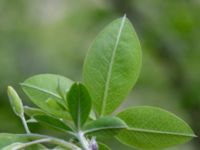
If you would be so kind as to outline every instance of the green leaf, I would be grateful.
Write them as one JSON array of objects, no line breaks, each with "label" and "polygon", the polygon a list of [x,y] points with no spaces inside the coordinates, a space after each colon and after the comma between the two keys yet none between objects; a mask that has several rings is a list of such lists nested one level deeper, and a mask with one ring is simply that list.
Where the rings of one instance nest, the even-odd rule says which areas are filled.
[{"label": "green leaf", "polygon": [[46,115],[46,113],[42,110],[40,109],[27,106],[24,106],[24,111],[27,116],[32,117],[36,115]]},{"label": "green leaf", "polygon": [[[61,118],[66,118],[67,115],[66,110],[66,103],[60,94],[61,91],[62,93],[66,93],[68,91],[72,84],[72,81],[64,77],[58,75],[48,74],[43,74],[41,75],[37,75],[30,78],[25,81],[21,85],[23,89],[23,90],[28,96],[34,104],[35,104],[47,112],[55,115]],[[59,87],[59,91],[58,93],[58,89]]]},{"label": "green leaf", "polygon": [[63,132],[70,131],[72,131],[72,128],[68,125],[63,122],[63,121],[50,116],[44,115],[36,115],[32,117],[37,120],[39,122],[43,123],[47,125]]},{"label": "green leaf", "polygon": [[8,86],[8,92],[7,90],[10,102],[11,105],[14,111],[17,116],[22,117],[24,113],[23,106],[22,102],[16,91],[10,86]]},{"label": "green leaf", "polygon": [[12,150],[23,144],[24,143],[15,142],[17,143],[13,143],[7,146],[2,148],[2,150]]},{"label": "green leaf", "polygon": [[102,143],[98,142],[98,150],[111,150],[108,146]]},{"label": "green leaf", "polygon": [[[21,146],[26,143],[22,143],[16,142],[17,143],[13,143],[7,146],[2,148],[2,150],[14,150],[20,146]],[[40,150],[38,149],[43,150],[48,150],[46,147],[40,144],[36,144],[38,145],[33,145],[26,148],[26,150],[33,150],[37,149]]]},{"label": "green leaf", "polygon": [[89,94],[87,90],[83,84],[78,83],[74,83],[71,88],[67,95],[67,96],[69,111],[74,121],[74,122],[78,129],[80,129],[87,119],[89,115],[91,108],[91,99]]},{"label": "green leaf", "polygon": [[110,116],[104,116],[106,117],[102,117],[94,121],[93,121],[86,125],[86,127],[84,129],[85,134],[93,135],[97,135],[105,137],[112,136],[116,134],[116,133],[122,129],[127,128],[127,126],[124,121],[116,117]]},{"label": "green leaf", "polygon": [[[23,143],[30,142],[30,140],[31,138],[25,135],[19,134],[14,134],[0,133],[0,149],[4,149],[3,148],[5,149],[7,146],[7,149],[5,150],[10,150],[8,149],[10,145],[10,147],[11,147],[15,145],[15,147],[18,142],[18,144]],[[28,150],[33,150],[38,149],[38,146],[40,145],[33,145],[35,146],[31,146],[26,149]],[[13,144],[14,143],[16,144]]]},{"label": "green leaf", "polygon": [[124,144],[137,148],[147,150],[154,150],[161,149],[174,146],[180,144],[184,143],[188,141],[195,136],[191,128],[182,120],[171,113],[166,111],[159,108],[150,107],[144,106],[140,106],[142,107],[134,107],[123,111],[117,115],[120,118],[125,121],[129,128],[124,130],[117,135],[117,139]]},{"label": "green leaf", "polygon": [[51,150],[71,150],[69,149],[63,148],[59,146],[56,147]]},{"label": "green leaf", "polygon": [[89,50],[84,64],[83,75],[83,80],[91,95],[95,109],[99,115],[106,115],[110,114],[120,105],[136,82],[140,71],[141,65],[141,61],[142,57],[140,44],[136,34],[129,20],[125,18],[115,20],[102,31],[97,37],[91,46]]}]

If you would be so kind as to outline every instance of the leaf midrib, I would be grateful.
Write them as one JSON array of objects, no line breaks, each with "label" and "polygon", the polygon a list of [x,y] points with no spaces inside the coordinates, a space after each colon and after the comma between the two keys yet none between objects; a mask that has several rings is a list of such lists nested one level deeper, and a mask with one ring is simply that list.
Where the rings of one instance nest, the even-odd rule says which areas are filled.
[{"label": "leaf midrib", "polygon": [[196,135],[194,134],[184,133],[174,132],[162,131],[147,129],[138,128],[134,128],[130,127],[132,128],[126,128],[130,131],[141,132],[147,133],[158,134],[173,135],[171,136],[175,135],[173,136],[179,136],[192,137],[196,137]]},{"label": "leaf midrib", "polygon": [[107,127],[95,128],[87,130],[84,132],[85,134],[98,131],[102,130],[115,129],[122,129],[127,127],[124,126],[120,126],[116,127]]},{"label": "leaf midrib", "polygon": [[41,88],[37,86],[25,83],[21,83],[22,86],[30,88],[43,92],[51,95],[61,100],[63,100],[61,99],[63,98],[58,95],[52,92]]},{"label": "leaf midrib", "polygon": [[106,80],[105,85],[105,89],[103,95],[102,107],[101,111],[100,116],[103,116],[105,112],[106,103],[107,99],[108,93],[109,88],[110,80],[112,73],[113,65],[117,49],[121,35],[125,22],[126,16],[126,14],[123,18],[118,32],[116,41],[113,52],[112,51],[111,60],[109,66]]}]

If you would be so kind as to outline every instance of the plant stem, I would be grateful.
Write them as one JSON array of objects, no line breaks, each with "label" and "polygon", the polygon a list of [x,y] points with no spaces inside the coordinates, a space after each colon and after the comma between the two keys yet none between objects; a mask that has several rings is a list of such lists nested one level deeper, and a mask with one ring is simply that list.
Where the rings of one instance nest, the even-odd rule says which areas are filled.
[{"label": "plant stem", "polygon": [[25,130],[27,134],[30,134],[31,133],[28,126],[25,118],[24,116],[25,115],[21,116],[21,119]]},{"label": "plant stem", "polygon": [[64,148],[74,150],[80,150],[82,149],[77,146],[64,140],[49,136],[45,135],[35,134],[31,133],[31,134],[26,135],[31,137],[30,138],[40,139],[43,138],[49,139],[51,140],[47,142],[57,145],[58,145]]},{"label": "plant stem", "polygon": [[78,132],[78,137],[79,141],[81,144],[83,149],[86,150],[91,150],[89,146],[89,144],[86,138],[85,137],[83,132],[81,131]]},{"label": "plant stem", "polygon": [[50,142],[48,141],[52,140],[47,138],[45,139],[41,139],[33,141],[26,143],[23,144],[16,147],[14,150],[19,150],[23,148],[27,148],[26,147],[30,146],[40,143]]}]

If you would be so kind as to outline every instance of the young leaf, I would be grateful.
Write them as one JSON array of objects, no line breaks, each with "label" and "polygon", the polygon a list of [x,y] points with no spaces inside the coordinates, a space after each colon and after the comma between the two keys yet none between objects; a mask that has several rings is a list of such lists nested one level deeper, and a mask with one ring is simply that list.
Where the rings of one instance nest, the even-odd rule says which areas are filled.
[{"label": "young leaf", "polygon": [[24,113],[23,106],[22,102],[16,91],[10,86],[8,88],[8,94],[11,105],[14,111],[17,116],[22,117]]},{"label": "young leaf", "polygon": [[135,32],[129,20],[125,18],[115,20],[109,25],[99,34],[89,50],[84,64],[83,75],[83,79],[85,84],[88,89],[92,99],[97,112],[100,116],[111,114],[121,103],[127,95],[135,83],[138,77],[140,71],[141,65],[141,50],[139,41]]},{"label": "young leaf", "polygon": [[27,116],[32,117],[36,115],[46,115],[46,113],[42,110],[40,109],[27,106],[24,106],[24,111]]},{"label": "young leaf", "polygon": [[84,129],[85,129],[85,134],[93,135],[97,135],[105,137],[112,136],[122,129],[127,128],[127,126],[124,121],[116,117],[110,116],[104,116],[106,117],[102,117],[94,121],[93,121],[87,125],[86,126]]},{"label": "young leaf", "polygon": [[125,121],[129,128],[124,130],[117,135],[117,139],[124,144],[137,148],[146,150],[150,150],[161,149],[165,148],[184,143],[188,141],[195,136],[193,132],[189,126],[182,120],[171,113],[164,110],[158,108],[142,106],[143,107],[135,107],[127,109],[117,115],[120,118]]},{"label": "young leaf", "polygon": [[[37,75],[30,78],[25,81],[21,85],[23,90],[28,96],[34,104],[35,104],[44,110],[52,114],[56,114],[57,116],[61,118],[65,117],[66,113],[65,112],[67,111],[62,109],[65,108],[66,110],[66,104],[65,100],[61,97],[59,93],[61,92],[64,93],[70,88],[73,82],[70,80],[64,77],[58,75],[48,74],[43,74],[41,75]],[[59,88],[60,92],[58,92],[58,86],[59,86]],[[58,85],[58,81],[60,81],[59,84],[59,85]]]},{"label": "young leaf", "polygon": [[32,117],[37,120],[37,121],[47,125],[54,128],[55,129],[59,130],[63,132],[64,130],[64,132],[68,131],[72,131],[72,128],[68,125],[66,124],[62,121],[53,117],[46,115],[36,115]]},{"label": "young leaf", "polygon": [[87,90],[83,84],[78,83],[74,83],[71,88],[67,95],[67,96],[69,111],[74,121],[74,122],[78,129],[84,124],[88,117],[91,109],[91,101],[90,96]]},{"label": "young leaf", "polygon": [[111,150],[108,146],[102,143],[98,142],[98,150]]}]

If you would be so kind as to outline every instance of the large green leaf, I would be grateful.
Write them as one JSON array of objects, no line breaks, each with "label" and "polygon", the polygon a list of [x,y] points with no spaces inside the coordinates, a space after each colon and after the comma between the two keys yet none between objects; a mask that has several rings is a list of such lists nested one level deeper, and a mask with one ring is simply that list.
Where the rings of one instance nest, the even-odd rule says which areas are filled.
[{"label": "large green leaf", "polygon": [[116,133],[122,129],[127,128],[127,126],[124,121],[116,117],[110,116],[104,116],[106,117],[102,117],[96,120],[91,122],[85,126],[84,131],[85,129],[85,134],[94,135],[96,135],[106,137],[115,135]]},{"label": "large green leaf", "polygon": [[171,113],[166,111],[159,108],[150,107],[144,106],[140,106],[142,107],[135,107],[125,110],[117,115],[120,118],[126,122],[130,129],[126,129],[121,132],[117,135],[117,139],[124,144],[129,145],[129,146],[141,149],[150,150],[154,150],[161,149],[165,148],[184,143],[188,141],[193,137],[195,137],[195,136],[193,132],[189,126],[182,120]]},{"label": "large green leaf", "polygon": [[66,118],[67,115],[66,110],[66,103],[65,101],[60,94],[61,93],[65,93],[68,91],[72,84],[72,81],[64,77],[58,75],[48,74],[43,74],[41,75],[37,75],[30,78],[25,81],[21,84],[24,92],[26,93],[31,100],[31,101],[44,110],[61,118]]},{"label": "large green leaf", "polygon": [[99,115],[106,115],[112,113],[121,103],[127,95],[135,83],[138,77],[140,71],[141,65],[141,48],[136,34],[129,20],[124,17],[124,18],[116,20],[106,27],[97,37],[91,46],[89,50],[84,64],[84,68],[83,79],[91,95],[96,110]]},{"label": "large green leaf", "polygon": [[67,95],[67,96],[69,111],[78,129],[84,124],[88,117],[91,109],[91,99],[89,94],[87,90],[83,84],[78,83],[74,83],[71,88]]}]

